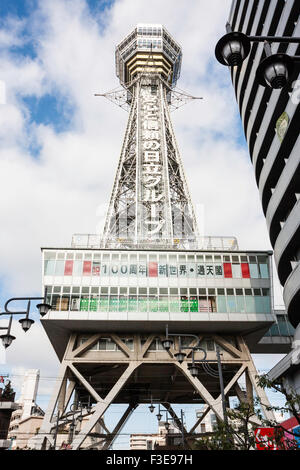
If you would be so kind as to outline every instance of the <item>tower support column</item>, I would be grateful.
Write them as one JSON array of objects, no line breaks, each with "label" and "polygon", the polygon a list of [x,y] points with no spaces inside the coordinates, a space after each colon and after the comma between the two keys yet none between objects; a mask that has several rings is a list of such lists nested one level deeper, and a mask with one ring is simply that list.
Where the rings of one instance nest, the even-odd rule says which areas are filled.
[{"label": "tower support column", "polygon": [[[206,411],[211,410],[219,420],[224,420],[219,380],[216,375],[210,377],[205,369],[201,369],[200,377],[192,377],[188,367],[191,360],[189,352],[184,363],[178,363],[175,356],[175,349],[153,351],[153,342],[159,338],[161,342],[165,335],[142,334],[127,335],[133,338],[131,348],[126,345],[126,338],[115,332],[104,336],[115,343],[118,349],[115,355],[102,351],[96,351],[92,348],[102,335],[100,333],[92,334],[79,346],[74,334],[70,335],[69,343],[63,360],[59,379],[56,384],[51,401],[35,445],[40,449],[45,438],[53,444],[53,437],[57,423],[55,416],[59,408],[65,412],[71,397],[71,391],[75,390],[79,403],[86,395],[93,404],[92,409],[82,415],[86,418],[77,435],[75,431],[71,449],[79,450],[98,422],[102,426],[105,413],[112,403],[128,403],[127,409],[111,433],[106,427],[107,436],[99,434],[106,441],[101,448],[108,449],[138,405],[151,402],[149,397],[153,397],[153,404],[166,403],[176,423],[176,418],[171,403],[195,403],[195,396],[198,402],[207,405]],[[266,394],[256,383],[256,369],[246,343],[241,336],[235,338],[236,347],[225,336],[214,335],[215,344],[222,348],[221,363],[224,381],[224,393],[227,404],[230,397],[235,396],[241,401],[251,402],[254,394],[261,400],[263,413],[267,419],[274,419],[273,413],[266,409],[269,404]],[[210,366],[217,372],[216,351],[206,351]],[[250,420],[257,425],[261,424],[258,418],[254,417]],[[200,420],[189,431],[194,432]],[[248,393],[241,392],[244,385]],[[62,424],[63,416],[58,421],[58,425]]]}]

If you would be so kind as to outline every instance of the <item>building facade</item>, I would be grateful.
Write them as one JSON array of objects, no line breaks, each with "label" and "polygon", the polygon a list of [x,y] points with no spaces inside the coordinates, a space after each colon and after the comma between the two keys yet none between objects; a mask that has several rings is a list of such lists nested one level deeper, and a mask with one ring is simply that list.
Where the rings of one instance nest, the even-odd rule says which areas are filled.
[{"label": "building facade", "polygon": [[44,411],[37,405],[36,400],[38,389],[40,373],[39,369],[31,369],[26,371],[22,384],[20,396],[17,402],[18,404],[18,409],[13,412],[10,420],[8,437],[12,440],[11,449],[27,447],[29,438],[36,434],[44,415]]},{"label": "building facade", "polygon": [[[240,113],[264,213],[269,231],[270,240],[274,250],[275,261],[279,279],[283,287],[283,296],[289,320],[294,328],[299,328],[300,318],[300,186],[299,89],[299,66],[295,64],[294,71],[290,75],[288,85],[282,88],[273,88],[261,85],[256,74],[257,69],[262,60],[266,57],[263,42],[253,42],[249,53],[240,66],[231,67],[231,76]],[[252,36],[300,37],[300,6],[298,1],[290,0],[233,0],[229,20],[232,30]],[[299,390],[300,384],[300,351],[299,332],[294,339],[292,352],[272,374],[272,379],[283,375],[289,375],[286,364],[291,363],[291,384]],[[300,41],[293,43],[271,41],[271,54],[284,53],[291,56],[300,54]]]},{"label": "building facade", "polygon": [[159,449],[167,445],[167,435],[174,434],[179,432],[177,428],[169,421],[169,427],[167,431],[164,421],[160,421],[158,428],[158,433],[154,434],[130,434],[130,450],[152,450]]}]

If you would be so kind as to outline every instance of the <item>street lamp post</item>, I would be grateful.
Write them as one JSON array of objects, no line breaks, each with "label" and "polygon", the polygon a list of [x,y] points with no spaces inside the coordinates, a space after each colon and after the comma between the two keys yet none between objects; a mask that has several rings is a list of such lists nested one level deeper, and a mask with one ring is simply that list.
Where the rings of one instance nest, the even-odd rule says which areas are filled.
[{"label": "street lamp post", "polygon": [[220,355],[221,355],[219,346],[217,344],[216,347],[216,352],[218,364],[218,371],[220,386],[222,402],[223,413],[224,419],[224,423],[227,430],[228,428],[228,423],[226,407],[225,395],[224,390],[224,386],[222,370]]},{"label": "street lamp post", "polygon": [[[64,416],[66,416],[66,420],[67,424],[69,422],[68,418],[71,416],[72,418],[69,427],[68,443],[69,445],[72,443],[74,434],[76,427],[76,421],[81,422],[83,418],[82,416],[82,412],[83,408],[81,403],[74,402],[70,407],[70,411]],[[79,416],[75,417],[75,416],[78,411],[80,411],[80,412]]]},{"label": "street lamp post", "polygon": [[[156,415],[158,422],[160,422],[162,418],[161,410],[166,412],[166,418],[165,427],[168,434],[168,432],[170,425],[168,418],[168,413],[170,413],[169,409],[163,410],[160,409],[160,403],[158,403],[158,414]],[[184,449],[184,413],[182,409],[180,411],[180,429],[178,428],[181,432],[182,446]],[[155,408],[153,404],[151,398],[151,408],[149,405],[150,412],[152,413],[153,412]],[[170,402],[164,401],[164,403],[168,404],[168,405],[172,406]],[[174,423],[174,419],[173,417],[173,421]]]},{"label": "street lamp post", "polygon": [[55,432],[54,433],[54,437],[53,450],[56,450],[56,446],[58,430],[59,426],[60,413],[58,409],[56,424]]},{"label": "street lamp post", "polygon": [[293,43],[300,44],[300,37],[278,36],[253,36],[232,30],[230,23],[226,23],[226,28],[227,34],[222,37],[218,42],[215,49],[215,55],[217,60],[223,65],[232,67],[241,65],[251,50],[251,43],[264,42],[264,47],[266,58],[262,60],[257,69],[256,76],[259,83],[263,86],[268,86],[274,89],[280,89],[286,86],[289,82],[294,70],[296,63],[300,63],[300,56],[293,56],[282,53],[272,54],[270,43]]},{"label": "street lamp post", "polygon": [[[216,347],[216,351],[218,367],[218,372],[211,368],[209,362],[213,362],[206,359],[207,355],[205,350],[199,346],[200,342],[199,338],[196,335],[183,333],[169,333],[168,329],[168,325],[166,325],[166,339],[162,343],[165,349],[169,350],[172,345],[174,344],[173,340],[168,337],[174,336],[179,338],[179,352],[174,354],[174,357],[176,357],[179,363],[182,363],[186,355],[180,352],[183,349],[187,349],[192,350],[192,362],[188,365],[188,369],[193,377],[197,377],[199,374],[199,368],[197,363],[200,363],[206,373],[214,377],[219,378],[220,389],[222,402],[223,417],[226,428],[228,427],[228,422],[226,408],[226,402],[224,390],[224,385],[223,378],[221,361],[220,356],[221,356],[220,349],[218,345]],[[197,342],[196,346],[182,347],[180,337],[191,337],[196,338],[198,342]],[[201,359],[195,359],[194,355],[196,350],[200,350],[204,353],[204,357]]]},{"label": "street lamp post", "polygon": [[[24,332],[27,332],[34,322],[34,320],[29,317],[30,313],[31,301],[36,300],[42,300],[43,302],[36,305],[39,310],[41,316],[45,315],[51,307],[51,305],[47,304],[46,300],[47,292],[46,288],[44,297],[21,297],[11,298],[7,300],[4,306],[4,312],[0,312],[0,316],[10,316],[8,326],[6,327],[0,327],[1,330],[6,330],[6,333],[0,336],[0,337],[5,348],[9,347],[14,339],[16,339],[15,336],[11,335],[12,317],[15,315],[25,315],[25,317],[19,320],[19,324],[20,323]],[[8,309],[8,305],[14,301],[27,301],[27,305],[26,310],[22,311],[12,311]]]},{"label": "street lamp post", "polygon": [[[59,426],[63,424],[69,424],[68,445],[72,444],[75,428],[76,430],[76,421],[81,422],[83,418],[83,413],[82,415],[83,408],[81,403],[74,402],[70,407],[70,411],[64,414],[60,414],[60,412],[58,409],[56,420],[56,424],[54,434],[54,440],[52,448],[54,450],[56,450],[57,435],[59,430]],[[79,416],[75,417],[78,412],[80,412]]]}]

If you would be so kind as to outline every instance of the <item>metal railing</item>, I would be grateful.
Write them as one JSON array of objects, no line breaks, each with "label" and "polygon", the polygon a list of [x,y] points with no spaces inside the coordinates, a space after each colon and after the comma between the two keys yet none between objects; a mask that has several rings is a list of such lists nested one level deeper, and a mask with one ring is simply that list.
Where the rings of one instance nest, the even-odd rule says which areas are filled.
[{"label": "metal railing", "polygon": [[221,237],[211,236],[186,239],[181,238],[167,239],[142,239],[138,240],[122,238],[106,239],[101,238],[101,236],[96,234],[73,234],[71,248],[110,249],[139,249],[162,250],[195,250],[218,251],[236,251],[239,249],[237,239],[234,237]]}]

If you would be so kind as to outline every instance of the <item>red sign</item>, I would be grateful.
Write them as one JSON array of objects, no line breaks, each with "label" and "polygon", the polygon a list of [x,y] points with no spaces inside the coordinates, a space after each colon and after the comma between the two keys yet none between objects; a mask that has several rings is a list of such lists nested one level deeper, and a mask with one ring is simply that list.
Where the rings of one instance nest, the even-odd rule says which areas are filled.
[{"label": "red sign", "polygon": [[158,266],[157,262],[149,262],[149,270],[148,268],[149,273],[149,277],[157,277],[158,275]]},{"label": "red sign", "polygon": [[231,263],[223,263],[224,275],[225,278],[232,278],[232,270]]},{"label": "red sign", "polygon": [[[271,427],[270,428],[266,427],[261,427],[263,428],[257,428],[255,431],[256,446],[257,450],[278,450],[278,448],[283,448],[280,444],[278,447],[278,439],[276,439],[275,428]],[[281,437],[280,442],[283,442],[283,439]]]},{"label": "red sign", "polygon": [[68,275],[72,275],[73,269],[73,261],[69,260],[68,259],[65,263],[64,275],[66,276]]},{"label": "red sign", "polygon": [[83,275],[91,275],[91,265],[92,265],[91,261],[84,261],[83,266]]},{"label": "red sign", "polygon": [[249,267],[248,263],[241,263],[241,267],[242,275],[243,278],[250,278],[250,274]]}]

